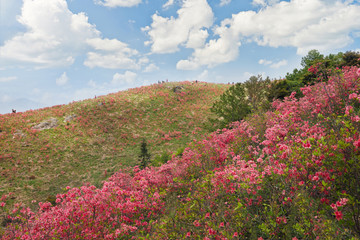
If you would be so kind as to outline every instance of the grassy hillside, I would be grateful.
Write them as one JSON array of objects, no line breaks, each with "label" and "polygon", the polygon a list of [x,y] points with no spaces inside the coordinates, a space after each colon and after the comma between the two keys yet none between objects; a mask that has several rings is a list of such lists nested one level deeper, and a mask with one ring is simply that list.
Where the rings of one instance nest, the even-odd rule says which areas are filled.
[{"label": "grassy hillside", "polygon": [[[276,99],[268,112],[255,112],[244,121],[232,123],[231,128],[219,130],[199,140],[191,142],[182,154],[157,167],[144,168],[130,167],[117,171],[100,186],[86,184],[80,187],[69,187],[62,193],[57,194],[55,204],[39,202],[39,210],[34,212],[24,204],[9,205],[12,195],[4,195],[0,200],[0,209],[8,213],[4,228],[0,228],[0,236],[2,240],[19,239],[186,239],[335,239],[360,239],[360,96],[360,67],[346,67],[331,73],[327,81],[321,81],[301,89],[303,96],[296,99],[295,92],[281,101]],[[170,143],[165,134],[152,139],[153,143]],[[102,134],[110,129],[99,128]],[[80,145],[74,140],[76,148],[80,149]],[[77,138],[85,139],[84,135]]]},{"label": "grassy hillside", "polygon": [[[14,114],[0,115],[0,196],[13,191],[13,201],[29,204],[31,200],[43,201],[54,199],[57,193],[61,193],[66,186],[78,187],[88,182],[99,187],[101,182],[123,167],[137,165],[141,141],[145,137],[153,159],[164,152],[172,153],[193,139],[199,139],[204,132],[201,125],[209,114],[209,110],[214,100],[229,86],[225,85],[202,83],[182,82],[180,83],[167,83],[132,89],[92,99],[54,107]],[[57,123],[57,127],[43,130],[35,130],[37,125],[52,118]],[[182,86],[178,92],[174,92],[174,86]]]}]

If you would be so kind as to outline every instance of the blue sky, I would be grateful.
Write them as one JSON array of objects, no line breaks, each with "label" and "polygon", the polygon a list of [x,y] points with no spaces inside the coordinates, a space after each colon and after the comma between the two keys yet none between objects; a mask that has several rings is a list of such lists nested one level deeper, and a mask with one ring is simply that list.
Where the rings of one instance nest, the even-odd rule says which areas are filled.
[{"label": "blue sky", "polygon": [[156,83],[167,79],[171,81],[197,80],[222,83],[246,81],[250,76],[261,74],[265,77],[276,78],[282,77],[300,65],[301,58],[311,49],[316,49],[325,54],[360,50],[360,1],[354,0],[172,0],[0,0],[0,113],[8,113],[13,108],[19,111],[67,103],[145,85]]}]

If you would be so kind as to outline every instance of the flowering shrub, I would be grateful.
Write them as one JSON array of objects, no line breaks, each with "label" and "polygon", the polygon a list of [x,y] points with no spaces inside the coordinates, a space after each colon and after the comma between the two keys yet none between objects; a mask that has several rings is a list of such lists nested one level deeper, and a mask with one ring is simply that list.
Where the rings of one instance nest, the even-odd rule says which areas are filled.
[{"label": "flowering shrub", "polygon": [[[66,193],[57,195],[57,206],[52,206],[48,203],[41,203],[39,211],[34,213],[24,206],[18,206],[9,213],[9,221],[1,239],[151,239],[197,239],[357,239],[360,235],[360,193],[358,187],[360,180],[360,96],[360,76],[358,67],[351,67],[335,73],[325,82],[302,88],[304,97],[296,99],[294,95],[273,103],[273,110],[261,115],[254,115],[247,121],[233,123],[232,128],[219,130],[201,141],[193,141],[181,156],[175,157],[160,167],[145,168],[141,171],[138,167],[117,172],[100,188],[89,186],[69,189]],[[0,206],[6,208],[6,199],[2,198]]]}]

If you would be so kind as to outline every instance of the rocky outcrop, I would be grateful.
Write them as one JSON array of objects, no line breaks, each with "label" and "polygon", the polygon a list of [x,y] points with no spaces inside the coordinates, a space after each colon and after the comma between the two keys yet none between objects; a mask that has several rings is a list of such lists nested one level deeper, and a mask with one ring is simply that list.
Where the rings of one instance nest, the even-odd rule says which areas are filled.
[{"label": "rocky outcrop", "polygon": [[74,120],[77,116],[76,114],[71,114],[73,115],[66,116],[64,120],[64,122],[70,122]]},{"label": "rocky outcrop", "polygon": [[42,131],[40,130],[50,129],[54,128],[58,126],[58,120],[55,118],[51,118],[47,120],[42,122],[39,124],[32,127],[32,129],[38,130]]},{"label": "rocky outcrop", "polygon": [[176,93],[181,93],[183,91],[184,87],[182,86],[176,86],[173,88],[173,92]]}]

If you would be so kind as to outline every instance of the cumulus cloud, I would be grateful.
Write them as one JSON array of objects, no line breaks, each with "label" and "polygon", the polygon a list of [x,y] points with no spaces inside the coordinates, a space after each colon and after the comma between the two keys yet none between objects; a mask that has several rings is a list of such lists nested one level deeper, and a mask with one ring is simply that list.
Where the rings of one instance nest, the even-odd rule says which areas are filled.
[{"label": "cumulus cloud", "polygon": [[287,63],[287,60],[283,60],[276,62],[271,61],[263,59],[260,59],[258,63],[262,65],[270,65],[271,68],[279,68],[283,66],[287,65],[288,61]]},{"label": "cumulus cloud", "polygon": [[139,62],[140,65],[143,65],[149,63],[150,61],[147,57],[143,57],[141,58],[140,58],[138,62]]},{"label": "cumulus cloud", "polygon": [[153,72],[159,70],[159,67],[156,65],[152,63],[150,64],[145,68],[144,72]]},{"label": "cumulus cloud", "polygon": [[138,52],[128,47],[128,45],[116,39],[109,39],[93,38],[86,41],[88,45],[92,47],[94,50],[87,53],[87,57],[85,61],[84,60],[84,65],[91,68],[95,67],[99,67],[113,69],[139,69],[139,64],[132,58],[138,54]]},{"label": "cumulus cloud", "polygon": [[209,67],[213,67],[221,63],[226,63],[235,60],[238,55],[238,49],[241,44],[239,40],[241,36],[232,34],[232,29],[225,26],[222,26],[215,28],[214,33],[219,36],[219,38],[210,40],[204,47],[195,49],[194,52],[190,58],[186,60],[180,60],[177,64],[177,69],[184,70],[192,70],[197,69],[201,66],[206,65]]},{"label": "cumulus cloud", "polygon": [[231,3],[231,0],[221,0],[220,2],[220,6],[222,6],[227,5]]},{"label": "cumulus cloud", "polygon": [[65,71],[60,77],[56,79],[56,83],[58,86],[62,86],[66,84],[67,83],[69,79]]},{"label": "cumulus cloud", "polygon": [[277,3],[281,0],[253,0],[252,3],[254,5],[259,5],[265,7],[263,6],[272,5]]},{"label": "cumulus cloud", "polygon": [[283,66],[286,66],[288,64],[287,60],[281,60],[281,61],[274,63],[269,66],[272,68],[279,68]]},{"label": "cumulus cloud", "polygon": [[0,77],[0,83],[3,82],[8,82],[16,80],[18,78],[15,76],[12,76],[8,77]]},{"label": "cumulus cloud", "polygon": [[18,17],[18,21],[27,28],[26,32],[18,34],[9,40],[5,41],[4,45],[0,47],[0,59],[12,60],[26,62],[34,63],[42,67],[62,66],[71,65],[78,54],[85,51],[86,47],[83,43],[88,38],[98,37],[101,33],[95,27],[88,22],[88,17],[83,13],[74,14],[69,10],[65,0],[24,0],[20,16]]},{"label": "cumulus cloud", "polygon": [[268,60],[262,59],[260,59],[258,63],[262,65],[269,65],[273,62]]},{"label": "cumulus cloud", "polygon": [[208,33],[206,29],[213,25],[214,15],[211,8],[206,0],[184,0],[181,8],[177,11],[178,17],[176,18],[173,17],[167,18],[160,16],[157,13],[152,16],[152,22],[151,26],[148,26],[142,29],[147,32],[151,39],[152,40],[145,42],[146,46],[151,44],[151,49],[152,53],[172,53],[179,50],[179,45],[184,45],[189,48],[203,46],[208,36]]},{"label": "cumulus cloud", "polygon": [[[350,1],[346,1],[334,0],[330,1],[320,0],[293,0],[289,1],[267,0],[254,0],[252,4],[264,5],[259,11],[243,11],[232,15],[232,17],[222,21],[220,25],[214,28],[214,35],[219,37],[208,41],[203,47],[196,48],[193,53],[188,59],[180,60],[177,64],[177,69],[185,69],[189,70],[196,69],[204,65],[211,67],[219,64],[228,62],[236,59],[241,42],[254,42],[261,46],[280,47],[296,47],[298,55],[305,55],[309,50],[314,49],[324,52],[339,49],[352,43],[355,36],[353,33],[360,31],[360,23],[359,19],[360,6]],[[275,68],[286,64],[284,61],[273,66]]]},{"label": "cumulus cloud", "polygon": [[95,3],[101,5],[112,8],[117,7],[131,7],[136,6],[142,2],[142,0],[102,0],[94,0]]},{"label": "cumulus cloud", "polygon": [[73,14],[68,8],[66,0],[24,0],[21,13],[17,20],[27,28],[26,32],[17,35],[11,39],[5,41],[4,45],[0,47],[0,59],[7,61],[16,61],[32,63],[41,68],[64,66],[68,66],[74,63],[76,57],[83,55],[87,53],[87,57],[83,65],[90,67],[98,67],[116,69],[138,69],[139,65],[133,57],[137,56],[138,52],[128,47],[128,45],[116,39],[101,38],[101,33],[96,29],[95,25],[91,25],[88,21],[88,17],[83,13]]},{"label": "cumulus cloud", "polygon": [[168,0],[162,7],[163,9],[167,9],[174,4],[174,0]]},{"label": "cumulus cloud", "polygon": [[236,33],[246,37],[260,45],[273,47],[286,46],[296,47],[298,54],[303,55],[312,49],[317,49],[323,51],[336,49],[344,47],[352,42],[350,35],[351,32],[360,29],[360,23],[357,19],[360,6],[341,1],[305,0],[306,1],[295,0],[288,2],[283,1],[275,4],[270,5],[257,13],[252,11],[241,12],[233,16],[231,26],[237,29]]},{"label": "cumulus cloud", "polygon": [[129,71],[127,71],[123,74],[115,73],[111,82],[112,84],[117,85],[127,83],[131,83],[135,82],[137,75],[136,73]]}]

